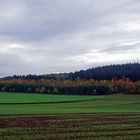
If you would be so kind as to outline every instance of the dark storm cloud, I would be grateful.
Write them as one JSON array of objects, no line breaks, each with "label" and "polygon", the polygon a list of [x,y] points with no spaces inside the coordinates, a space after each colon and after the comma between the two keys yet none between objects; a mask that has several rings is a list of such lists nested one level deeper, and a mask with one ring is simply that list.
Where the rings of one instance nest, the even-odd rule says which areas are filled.
[{"label": "dark storm cloud", "polygon": [[114,63],[122,63],[140,61],[139,55],[140,51],[139,47],[140,43],[140,0],[119,0],[115,1],[109,0],[77,0],[73,1],[69,0],[19,0],[6,0],[4,1],[0,0],[1,3],[0,8],[0,66],[0,74],[13,74],[42,73],[59,72],[72,71],[92,66],[102,65]]}]

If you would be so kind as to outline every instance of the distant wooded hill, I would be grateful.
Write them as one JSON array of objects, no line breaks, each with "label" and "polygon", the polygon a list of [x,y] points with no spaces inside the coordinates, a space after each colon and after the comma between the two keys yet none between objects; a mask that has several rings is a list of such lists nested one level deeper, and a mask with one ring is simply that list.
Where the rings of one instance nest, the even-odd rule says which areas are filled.
[{"label": "distant wooded hill", "polygon": [[136,81],[140,80],[140,65],[139,63],[135,63],[133,64],[129,64],[115,65],[111,65],[99,67],[93,68],[86,70],[82,70],[77,72],[71,73],[70,72],[69,76],[71,79],[75,79],[79,77],[81,79],[85,79],[89,80],[87,79],[103,80],[112,80],[110,79],[115,78],[119,79],[125,77],[129,78],[131,80]]},{"label": "distant wooded hill", "polygon": [[131,64],[132,63],[128,64],[116,65],[111,65],[99,67],[92,68],[85,70],[78,71],[71,73],[65,73],[55,74],[37,75],[27,75],[19,76],[15,75],[13,76],[2,78],[5,79],[17,79],[34,80],[42,80],[40,79],[47,80],[77,80],[75,79],[87,80],[91,79],[98,80],[112,80],[110,79],[115,78],[119,79],[125,77],[126,77],[133,81],[137,81],[140,80],[140,65],[139,63],[135,63]]}]

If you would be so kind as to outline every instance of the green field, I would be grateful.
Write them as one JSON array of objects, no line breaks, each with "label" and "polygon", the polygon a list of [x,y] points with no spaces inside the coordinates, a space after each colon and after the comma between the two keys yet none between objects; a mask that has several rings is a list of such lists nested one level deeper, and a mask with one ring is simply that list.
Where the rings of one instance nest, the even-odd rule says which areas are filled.
[{"label": "green field", "polygon": [[121,94],[102,96],[93,96],[53,95],[42,94],[8,93],[0,93],[0,140],[140,140],[140,95],[127,95]]},{"label": "green field", "polygon": [[140,112],[140,95],[128,95],[118,94],[114,95],[98,96],[89,96],[59,95],[53,95],[39,94],[9,93],[0,93],[0,114],[46,114],[67,113],[84,113],[105,112]]}]

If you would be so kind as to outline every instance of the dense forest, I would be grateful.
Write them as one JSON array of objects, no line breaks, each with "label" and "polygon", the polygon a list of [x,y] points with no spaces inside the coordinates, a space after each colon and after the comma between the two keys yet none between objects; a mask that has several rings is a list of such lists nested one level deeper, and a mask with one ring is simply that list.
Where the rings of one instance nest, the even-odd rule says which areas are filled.
[{"label": "dense forest", "polygon": [[133,64],[128,64],[116,65],[112,65],[99,67],[93,68],[86,70],[82,70],[74,73],[70,73],[69,75],[70,79],[73,79],[74,80],[79,77],[80,79],[84,79],[89,80],[87,79],[102,80],[110,80],[115,77],[115,78],[119,79],[123,77],[126,77],[133,81],[137,81],[140,80],[140,65],[139,63],[135,63]]},{"label": "dense forest", "polygon": [[19,92],[36,93],[57,94],[70,94],[91,95],[103,95],[116,93],[133,94],[140,94],[140,64],[136,63],[134,64],[112,65],[100,67],[93,68],[86,70],[82,70],[77,72],[71,73],[50,74],[46,75],[27,75],[19,76],[15,75],[10,77],[5,77],[0,79],[0,91],[7,92]]}]

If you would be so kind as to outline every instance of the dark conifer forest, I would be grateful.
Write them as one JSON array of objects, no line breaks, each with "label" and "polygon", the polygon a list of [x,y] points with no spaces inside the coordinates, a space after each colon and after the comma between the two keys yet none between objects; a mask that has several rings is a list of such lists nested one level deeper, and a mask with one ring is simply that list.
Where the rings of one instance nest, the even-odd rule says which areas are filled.
[{"label": "dark conifer forest", "polygon": [[136,63],[132,64],[128,64],[118,65],[112,65],[100,67],[93,68],[86,70],[82,70],[74,73],[70,73],[69,75],[70,79],[71,79],[75,80],[78,76],[80,79],[84,79],[88,80],[90,79],[99,80],[111,80],[113,78],[121,79],[122,77],[126,77],[133,81],[137,81],[140,80],[140,64]]}]

